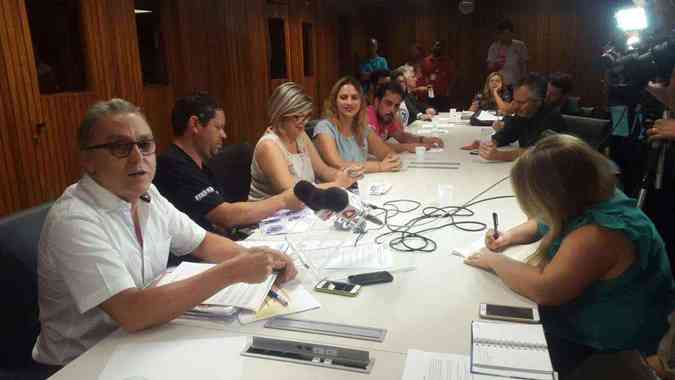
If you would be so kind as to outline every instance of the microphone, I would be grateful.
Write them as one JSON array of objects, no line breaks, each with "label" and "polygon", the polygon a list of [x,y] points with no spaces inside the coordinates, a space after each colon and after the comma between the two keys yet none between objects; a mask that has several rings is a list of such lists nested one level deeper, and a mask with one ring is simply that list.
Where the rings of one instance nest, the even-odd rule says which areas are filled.
[{"label": "microphone", "polygon": [[350,229],[358,227],[366,220],[379,225],[384,223],[376,217],[369,214],[371,208],[357,196],[346,190],[339,187],[332,187],[324,190],[316,187],[309,182],[304,180],[298,182],[294,188],[294,193],[296,197],[310,208],[316,212],[317,216],[323,220],[327,220],[334,215],[338,214],[338,221],[343,224],[345,229]]},{"label": "microphone", "polygon": [[143,194],[139,197],[143,202],[149,203],[151,202],[151,198],[149,194],[147,192]]}]

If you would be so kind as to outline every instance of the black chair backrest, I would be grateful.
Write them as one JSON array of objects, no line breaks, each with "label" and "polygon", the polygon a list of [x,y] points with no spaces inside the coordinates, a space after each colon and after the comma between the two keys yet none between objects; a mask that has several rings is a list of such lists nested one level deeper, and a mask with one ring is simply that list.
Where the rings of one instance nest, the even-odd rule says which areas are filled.
[{"label": "black chair backrest", "polygon": [[226,201],[231,202],[247,201],[250,189],[251,175],[250,168],[253,157],[254,148],[250,145],[245,143],[243,144],[233,144],[225,147],[207,163],[208,168],[213,172],[217,186],[225,191],[223,195]]},{"label": "black chair backrest", "polygon": [[567,115],[562,115],[565,122],[566,128],[565,133],[577,136],[596,149],[600,149],[607,141],[611,133],[612,124],[610,120],[590,118],[586,117]]},{"label": "black chair backrest", "polygon": [[316,119],[308,121],[305,125],[305,131],[309,137],[309,138],[313,140],[314,138],[314,129],[316,125],[320,120]]},{"label": "black chair backrest", "polygon": [[38,243],[42,227],[52,203],[49,203],[0,219],[0,271],[0,287],[3,293],[2,299],[6,306],[3,310],[3,321],[2,325],[3,349],[0,358],[0,368],[15,368],[27,365],[32,362],[31,353],[36,338],[40,331],[38,301],[37,271]]}]

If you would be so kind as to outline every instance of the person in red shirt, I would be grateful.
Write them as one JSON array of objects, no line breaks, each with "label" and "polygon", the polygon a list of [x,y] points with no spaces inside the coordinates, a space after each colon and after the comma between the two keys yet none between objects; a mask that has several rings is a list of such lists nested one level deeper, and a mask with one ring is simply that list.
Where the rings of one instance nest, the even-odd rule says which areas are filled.
[{"label": "person in red shirt", "polygon": [[422,68],[423,82],[434,90],[427,92],[428,103],[432,105],[435,109],[441,112],[449,110],[449,101],[450,89],[454,87],[455,77],[455,73],[454,62],[447,57],[442,55],[443,51],[443,41],[436,41],[432,47],[430,55],[426,57],[422,63]]},{"label": "person in red shirt", "polygon": [[[433,147],[443,147],[443,141],[437,137],[425,137],[405,132],[399,119],[394,116],[399,112],[399,106],[403,99],[403,89],[398,82],[389,82],[379,87],[376,91],[373,105],[369,106],[367,110],[368,122],[370,126],[383,141],[397,153],[408,152],[414,153],[417,146],[423,146],[429,149]],[[398,143],[386,141],[392,136]]]}]

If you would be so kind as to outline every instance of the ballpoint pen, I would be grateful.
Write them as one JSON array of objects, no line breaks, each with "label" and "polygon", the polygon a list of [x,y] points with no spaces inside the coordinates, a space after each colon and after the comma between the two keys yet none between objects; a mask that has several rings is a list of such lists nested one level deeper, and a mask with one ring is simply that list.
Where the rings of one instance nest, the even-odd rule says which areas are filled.
[{"label": "ballpoint pen", "polygon": [[492,217],[493,215],[493,223],[494,227],[493,236],[494,239],[498,239],[499,235],[498,230],[498,217],[497,213],[493,212]]},{"label": "ballpoint pen", "polygon": [[288,244],[296,254],[299,260],[306,269],[310,269],[309,265],[305,261],[303,256],[295,246],[295,245],[288,240],[287,241]]},{"label": "ballpoint pen", "polygon": [[281,295],[276,292],[272,289],[269,290],[269,295],[271,298],[276,300],[284,306],[287,307],[288,305],[288,301],[281,297]]}]

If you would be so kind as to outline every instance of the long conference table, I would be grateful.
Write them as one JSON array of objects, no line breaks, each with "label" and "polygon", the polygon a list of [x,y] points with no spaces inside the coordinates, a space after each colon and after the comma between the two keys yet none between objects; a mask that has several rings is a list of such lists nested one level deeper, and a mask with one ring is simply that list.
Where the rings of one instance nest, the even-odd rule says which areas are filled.
[{"label": "long conference table", "polygon": [[[314,284],[310,276],[299,275],[304,285],[320,302],[321,308],[293,315],[294,318],[387,329],[384,342],[378,342],[264,328],[264,321],[241,326],[235,317],[230,321],[216,323],[180,319],[139,333],[128,334],[120,330],[112,334],[55,374],[52,379],[97,379],[118,346],[138,343],[168,342],[211,337],[258,336],[366,350],[375,361],[371,373],[367,374],[222,353],[218,351],[192,353],[191,365],[172,373],[172,379],[192,378],[193,368],[217,361],[224,372],[232,365],[243,366],[242,379],[401,379],[408,349],[468,355],[470,351],[471,321],[478,318],[479,303],[492,303],[531,307],[535,304],[510,290],[493,274],[464,265],[462,258],[452,254],[453,248],[465,247],[484,236],[485,232],[466,232],[454,227],[448,227],[424,235],[437,242],[436,252],[395,253],[414,263],[416,269],[394,273],[393,283],[363,287],[361,293],[355,298],[318,293],[312,290]],[[426,123],[416,132],[436,135],[444,139],[445,147],[442,152],[426,152],[425,161],[459,162],[458,169],[408,168],[402,172],[369,174],[368,181],[392,183],[391,191],[382,196],[369,198],[375,205],[388,200],[413,199],[430,206],[438,205],[437,194],[438,185],[452,185],[454,189],[451,204],[461,205],[509,174],[513,163],[492,163],[484,161],[460,147],[480,138],[481,128],[461,123],[438,122],[433,125]],[[500,228],[507,229],[524,221],[525,217],[513,197],[480,203],[472,207],[473,217],[461,219],[479,221],[491,226],[493,211],[499,214]],[[319,231],[310,231],[297,239],[354,240],[354,233],[330,228]],[[481,198],[513,194],[510,181],[506,180],[485,194]],[[411,214],[399,215],[395,221],[404,221],[421,214],[421,209]],[[369,232],[364,239],[373,239],[380,232]],[[404,155],[405,160],[414,160],[414,155]],[[148,362],[147,366],[162,365],[158,362]]]}]

